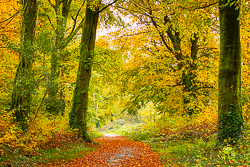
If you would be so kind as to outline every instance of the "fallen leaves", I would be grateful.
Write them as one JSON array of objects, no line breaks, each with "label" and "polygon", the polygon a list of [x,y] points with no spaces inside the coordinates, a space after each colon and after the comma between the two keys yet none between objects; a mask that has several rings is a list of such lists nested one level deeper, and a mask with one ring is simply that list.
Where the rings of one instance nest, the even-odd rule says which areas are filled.
[{"label": "fallen leaves", "polygon": [[95,142],[101,143],[101,145],[97,151],[91,152],[83,158],[79,158],[74,161],[68,163],[63,165],[64,166],[77,166],[100,167],[118,166],[122,167],[130,167],[134,166],[147,167],[151,166],[156,167],[161,167],[160,159],[157,153],[153,152],[148,144],[132,141],[127,140],[125,137],[121,136],[117,136],[113,137],[109,136],[104,136],[100,138],[95,140]]}]

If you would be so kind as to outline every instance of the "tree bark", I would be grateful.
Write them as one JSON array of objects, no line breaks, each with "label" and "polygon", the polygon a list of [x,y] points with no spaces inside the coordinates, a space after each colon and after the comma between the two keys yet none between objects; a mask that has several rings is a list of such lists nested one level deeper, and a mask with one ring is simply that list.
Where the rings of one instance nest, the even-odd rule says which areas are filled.
[{"label": "tree bark", "polygon": [[185,55],[182,53],[181,46],[181,42],[180,33],[178,32],[172,32],[170,26],[167,32],[167,33],[172,43],[173,47],[173,51],[174,55],[179,62],[178,64],[178,68],[181,72],[181,84],[184,86],[182,90],[183,90],[183,95],[184,113],[182,114],[187,114],[191,117],[197,109],[199,107],[194,104],[196,100],[197,96],[196,90],[197,88],[195,71],[197,70],[197,59],[198,45],[198,41],[199,37],[195,33],[193,37],[193,38],[190,39],[191,45],[190,49],[191,51],[190,58],[189,55]]},{"label": "tree bark", "polygon": [[[182,38],[180,36],[180,32],[173,30],[170,25],[167,30],[163,32],[160,31],[156,21],[155,22],[154,17],[150,16],[152,23],[157,30],[160,36],[162,41],[166,48],[171,53],[172,53],[179,62],[178,64],[178,68],[181,72],[181,84],[184,86],[182,90],[183,90],[183,95],[184,113],[182,114],[187,114],[190,116],[197,110],[198,106],[194,106],[193,102],[195,102],[197,97],[196,89],[197,89],[196,79],[196,75],[194,71],[197,69],[197,65],[198,39],[199,39],[198,35],[194,33],[192,38],[190,39],[191,43],[190,52],[191,50],[190,58],[189,55],[184,55],[181,48],[181,42]],[[166,33],[171,42],[173,47],[171,48],[167,42],[165,34]],[[166,15],[164,18],[164,24],[170,22],[170,18]],[[150,12],[152,16],[152,11],[150,11]]]},{"label": "tree bark", "polygon": [[[56,115],[60,113],[63,115],[65,108],[65,102],[63,98],[63,90],[60,91],[61,95],[62,96],[58,97],[58,94],[60,87],[58,80],[60,73],[60,65],[62,57],[63,50],[67,47],[68,44],[73,38],[80,29],[82,25],[83,21],[83,18],[82,20],[78,26],[76,28],[77,21],[76,21],[79,13],[81,9],[84,4],[84,2],[83,2],[76,15],[73,19],[74,20],[74,24],[70,33],[67,37],[66,34],[67,24],[69,12],[71,6],[72,0],[56,0],[54,5],[50,1],[50,3],[54,10],[57,16],[56,19],[56,27],[55,31],[56,39],[54,45],[53,53],[52,53],[50,61],[51,65],[51,70],[48,87],[48,97],[46,100],[46,110],[51,113],[56,114]],[[61,89],[63,89],[63,84],[61,84]]]},{"label": "tree bark", "polygon": [[84,21],[82,29],[82,34],[80,48],[81,48],[80,53],[80,58],[78,70],[77,77],[76,85],[74,90],[73,103],[72,109],[70,113],[70,118],[69,123],[72,128],[74,128],[78,129],[78,133],[80,137],[84,140],[91,142],[91,140],[87,133],[87,119],[88,101],[89,81],[90,83],[92,65],[94,57],[94,53],[96,34],[97,26],[99,17],[98,8],[93,9],[93,5],[91,8],[89,3],[88,2],[86,9]]},{"label": "tree bark", "polygon": [[[190,117],[200,108],[194,103],[196,103],[197,93],[196,91],[198,86],[197,87],[196,80],[197,76],[196,73],[197,67],[197,63],[198,57],[197,59],[198,45],[198,41],[199,37],[195,34],[194,33],[194,37],[190,39],[191,43],[191,55],[190,59],[186,58],[187,59],[185,65],[185,67],[182,72],[182,84],[184,85],[183,90],[184,97],[183,95],[184,109],[186,115],[187,113]],[[183,65],[180,63],[181,69]]]},{"label": "tree bark", "polygon": [[242,114],[241,97],[241,51],[240,36],[239,13],[239,6],[240,1],[236,0],[231,0],[229,4],[227,0],[219,0],[219,9],[220,31],[220,53],[219,76],[219,88],[218,111],[218,140],[220,144],[227,142],[233,144],[238,139],[242,137],[244,125]]},{"label": "tree bark", "polygon": [[14,114],[16,122],[18,123],[23,131],[27,131],[27,119],[28,115],[31,111],[30,107],[31,101],[31,93],[33,89],[33,82],[34,84],[33,77],[32,66],[33,62],[34,50],[33,45],[35,37],[35,31],[37,15],[37,0],[22,0],[22,22],[21,35],[20,44],[21,50],[19,56],[19,63],[14,81],[14,86],[12,94],[12,99],[11,110],[14,110]]},{"label": "tree bark", "polygon": [[[67,20],[68,19],[68,15],[72,0],[56,0],[54,5],[52,5],[54,9],[57,16],[56,19],[57,27],[55,31],[56,37],[54,50],[51,56],[51,67],[50,80],[48,88],[48,98],[46,101],[46,110],[51,113],[57,114],[61,111],[62,113],[61,109],[64,110],[63,105],[64,101],[63,100],[58,98],[57,94],[59,90],[59,85],[58,80],[60,71],[59,62],[63,50],[67,45],[67,44],[62,47],[63,44],[62,44],[65,37]],[[62,9],[60,9],[60,6],[62,6]]]}]

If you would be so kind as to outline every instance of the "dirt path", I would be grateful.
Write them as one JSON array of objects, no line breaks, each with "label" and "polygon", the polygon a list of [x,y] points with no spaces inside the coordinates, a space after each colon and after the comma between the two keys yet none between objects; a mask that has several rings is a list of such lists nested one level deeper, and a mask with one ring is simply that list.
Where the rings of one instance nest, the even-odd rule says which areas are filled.
[{"label": "dirt path", "polygon": [[116,166],[129,167],[161,167],[160,159],[156,153],[152,151],[150,147],[147,144],[139,142],[133,142],[128,140],[121,136],[110,134],[105,134],[100,138],[95,140],[95,142],[99,142],[103,144],[102,145],[97,151],[91,152],[83,158],[76,159],[75,161],[71,162],[64,166],[76,166],[97,167],[108,167],[112,166],[112,167]]}]

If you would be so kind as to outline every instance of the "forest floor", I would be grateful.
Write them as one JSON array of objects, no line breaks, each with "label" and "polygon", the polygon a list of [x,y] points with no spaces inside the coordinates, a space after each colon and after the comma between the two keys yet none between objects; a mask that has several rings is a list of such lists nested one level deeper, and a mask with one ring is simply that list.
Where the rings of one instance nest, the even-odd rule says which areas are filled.
[{"label": "forest floor", "polygon": [[[130,140],[142,142],[150,145],[152,150],[156,152],[160,156],[161,160],[160,162],[166,166],[186,167],[187,166],[216,166],[220,167],[229,166],[246,167],[250,167],[250,136],[248,135],[238,142],[238,144],[233,146],[229,145],[223,147],[217,146],[217,134],[211,134],[203,138],[197,136],[193,133],[182,136],[177,133],[173,133],[172,135],[160,134],[156,131],[156,126],[145,126],[145,124],[137,123],[139,124],[125,124],[118,126],[108,126],[104,132],[105,133],[113,133],[118,134],[122,136],[126,136]],[[179,129],[179,131],[183,131],[185,129]],[[246,134],[250,134],[249,132]]]},{"label": "forest floor", "polygon": [[15,150],[8,156],[0,155],[0,166],[12,167],[29,166],[47,166],[51,167],[58,166],[76,166],[97,167],[120,166],[133,167],[142,166],[146,167],[169,166],[177,166],[181,167],[188,166],[232,166],[249,167],[250,161],[250,136],[247,136],[235,146],[231,146],[229,145],[222,148],[216,148],[216,141],[217,137],[214,133],[204,140],[195,136],[187,136],[181,137],[162,134],[155,133],[155,127],[145,128],[143,130],[144,124],[129,124],[118,125],[105,127],[109,130],[100,129],[100,131],[89,131],[89,135],[98,144],[96,145],[87,143],[80,140],[75,141],[72,137],[63,139],[63,136],[59,136],[53,145],[45,148],[42,147],[37,149],[30,153],[19,152]]},{"label": "forest floor", "polygon": [[[148,144],[140,142],[135,141],[131,141],[127,139],[123,136],[112,134],[105,134],[100,138],[93,140],[100,144],[99,148],[95,151],[88,153],[85,157],[76,159],[61,166],[79,166],[98,167],[121,166],[128,167],[132,166],[149,167],[158,167],[163,166],[160,159],[159,155],[155,152],[151,150],[151,148]],[[56,164],[52,165],[53,166]]]}]

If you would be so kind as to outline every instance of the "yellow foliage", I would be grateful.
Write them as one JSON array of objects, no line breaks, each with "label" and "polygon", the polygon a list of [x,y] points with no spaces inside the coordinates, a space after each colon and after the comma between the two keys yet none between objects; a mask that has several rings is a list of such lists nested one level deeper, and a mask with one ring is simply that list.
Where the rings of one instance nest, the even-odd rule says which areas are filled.
[{"label": "yellow foliage", "polygon": [[23,133],[16,125],[13,120],[11,112],[2,111],[0,119],[0,131],[1,129],[0,138],[0,148],[3,148],[2,153],[4,153],[4,150],[11,151],[11,152],[16,149],[20,151],[29,152],[42,147],[56,147],[60,145],[60,143],[66,140],[65,138],[69,139],[74,140],[74,134],[69,130],[67,117],[55,116],[49,116],[49,117],[45,114],[41,114],[37,117],[39,117],[33,125],[29,128],[27,133]]},{"label": "yellow foliage", "polygon": [[154,126],[155,132],[160,135],[167,136],[168,136],[168,139],[175,138],[181,138],[194,137],[201,138],[206,141],[208,137],[216,133],[217,133],[217,112],[215,109],[211,108],[207,108],[202,112],[198,114],[193,115],[191,119],[190,117],[185,115],[175,114],[172,115],[166,114],[154,123],[151,122],[147,123],[151,125],[149,125],[144,126],[147,128],[153,126]]},{"label": "yellow foliage", "polygon": [[138,113],[141,118],[144,122],[150,122],[154,121],[159,118],[160,115],[159,114],[155,108],[152,102],[148,102],[150,103],[147,103],[145,107],[139,110]]}]

